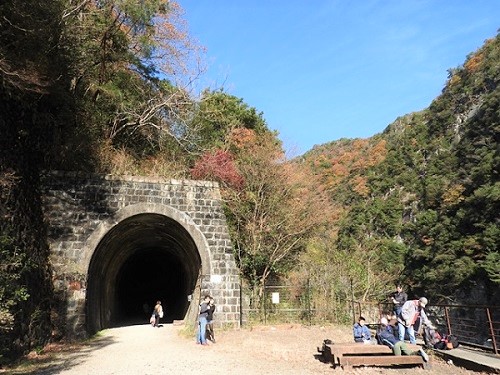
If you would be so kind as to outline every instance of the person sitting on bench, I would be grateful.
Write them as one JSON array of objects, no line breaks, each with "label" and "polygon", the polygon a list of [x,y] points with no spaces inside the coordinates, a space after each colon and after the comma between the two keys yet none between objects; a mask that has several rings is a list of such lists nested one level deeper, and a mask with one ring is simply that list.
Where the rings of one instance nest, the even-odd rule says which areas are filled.
[{"label": "person sitting on bench", "polygon": [[409,349],[404,341],[400,341],[394,334],[394,327],[388,323],[387,318],[383,317],[380,321],[380,327],[376,335],[377,341],[380,345],[385,345],[390,347],[396,356],[405,355],[420,355],[426,363],[429,359],[428,356],[423,349],[415,351]]},{"label": "person sitting on bench", "polygon": [[365,324],[365,318],[361,316],[360,315],[358,322],[354,324],[353,329],[354,342],[365,343],[371,343],[371,333],[367,326]]}]

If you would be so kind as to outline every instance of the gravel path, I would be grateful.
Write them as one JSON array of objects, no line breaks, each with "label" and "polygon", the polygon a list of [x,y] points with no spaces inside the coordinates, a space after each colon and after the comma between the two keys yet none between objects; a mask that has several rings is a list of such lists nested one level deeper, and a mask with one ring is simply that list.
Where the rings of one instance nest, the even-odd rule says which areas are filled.
[{"label": "gravel path", "polygon": [[[188,339],[179,335],[179,327],[168,324],[156,329],[148,325],[133,326],[110,329],[102,332],[99,338],[75,352],[62,355],[48,367],[37,373],[42,374],[65,374],[77,375],[98,374],[102,375],[121,374],[198,374],[203,373],[213,375],[233,373],[234,374],[270,374],[285,373],[289,375],[320,374],[332,374],[328,365],[315,360],[310,349],[308,357],[317,365],[316,371],[308,371],[300,367],[300,361],[289,361],[294,355],[286,350],[276,350],[274,345],[270,346],[268,356],[266,356],[265,342],[259,342],[258,335],[242,335],[243,331],[237,331],[240,335],[235,335],[230,332],[221,332],[219,342],[205,346],[197,345],[193,339]],[[254,352],[248,356],[245,348]]]},{"label": "gravel path", "polygon": [[230,330],[216,333],[217,343],[206,346],[196,345],[194,338],[186,338],[179,334],[182,327],[168,324],[156,329],[147,324],[105,330],[96,338],[82,345],[48,348],[46,354],[31,358],[36,367],[28,369],[17,369],[7,374],[35,374],[48,375],[56,374],[89,375],[94,374],[107,375],[190,374],[224,375],[228,374],[247,375],[281,375],[344,374],[390,374],[399,375],[470,374],[466,369],[448,365],[434,357],[431,371],[417,368],[392,368],[361,367],[348,371],[333,369],[331,364],[322,362],[315,348],[326,338],[331,338],[339,342],[349,341],[352,335],[350,328],[287,325],[256,327],[252,329]]}]

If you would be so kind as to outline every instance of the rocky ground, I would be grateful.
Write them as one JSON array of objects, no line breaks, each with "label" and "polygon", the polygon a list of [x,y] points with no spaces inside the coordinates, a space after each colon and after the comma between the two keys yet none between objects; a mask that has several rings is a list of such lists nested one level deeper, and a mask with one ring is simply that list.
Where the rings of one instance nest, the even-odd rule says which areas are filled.
[{"label": "rocky ground", "polygon": [[257,375],[261,374],[286,375],[331,374],[337,373],[350,374],[394,374],[429,375],[440,374],[459,375],[473,373],[465,369],[448,364],[431,354],[431,368],[427,370],[416,368],[392,368],[360,367],[348,372],[333,368],[331,364],[323,362],[316,348],[327,338],[336,342],[348,342],[352,340],[350,327],[329,327],[291,325],[257,326],[245,329],[220,331],[216,333],[217,343],[205,346],[197,345],[193,337],[187,334],[182,327],[169,324],[156,329],[148,325],[131,326],[105,330],[95,338],[84,343],[48,346],[42,353],[32,353],[23,364],[11,369],[0,370],[0,373],[21,375],[32,374],[72,374],[76,375],[91,374],[199,374],[216,375],[220,374]]}]

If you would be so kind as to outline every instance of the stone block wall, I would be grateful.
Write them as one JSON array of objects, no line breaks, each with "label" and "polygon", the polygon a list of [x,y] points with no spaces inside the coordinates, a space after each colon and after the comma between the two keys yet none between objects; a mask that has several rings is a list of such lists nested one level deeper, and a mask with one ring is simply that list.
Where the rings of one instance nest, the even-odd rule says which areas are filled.
[{"label": "stone block wall", "polygon": [[[240,280],[222,207],[220,193],[217,183],[205,181],[177,180],[166,180],[155,178],[101,175],[61,172],[50,172],[43,177],[44,195],[44,211],[47,225],[55,290],[59,293],[64,306],[61,314],[65,316],[68,334],[79,334],[84,330],[86,281],[90,263],[97,245],[108,232],[126,218],[143,213],[154,213],[168,216],[183,226],[191,236],[197,247],[202,262],[199,278],[199,296],[208,293],[214,296],[217,304],[217,321],[221,324],[239,324],[240,314]],[[198,301],[193,297],[191,314],[195,314]]]}]

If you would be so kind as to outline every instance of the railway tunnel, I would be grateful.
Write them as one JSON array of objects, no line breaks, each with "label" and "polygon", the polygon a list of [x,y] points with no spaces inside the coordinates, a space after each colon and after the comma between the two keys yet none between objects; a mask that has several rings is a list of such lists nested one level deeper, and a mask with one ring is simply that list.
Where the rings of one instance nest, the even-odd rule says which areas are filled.
[{"label": "railway tunnel", "polygon": [[125,219],[110,229],[99,242],[91,258],[88,273],[86,299],[86,323],[88,333],[94,333],[104,328],[146,323],[151,315],[156,300],[161,300],[165,314],[162,322],[170,322],[184,319],[190,306],[189,297],[195,290],[201,268],[201,257],[193,239],[183,226],[170,217],[154,213],[142,213]]}]

